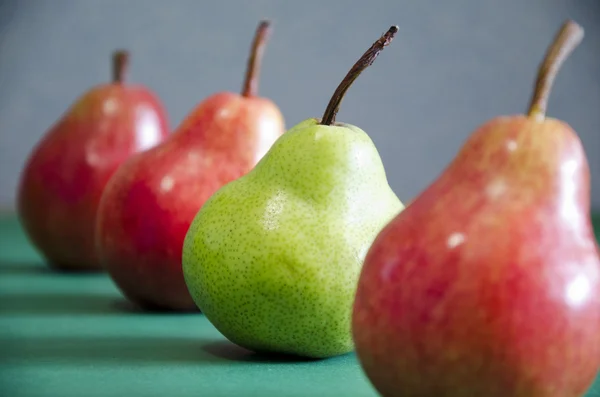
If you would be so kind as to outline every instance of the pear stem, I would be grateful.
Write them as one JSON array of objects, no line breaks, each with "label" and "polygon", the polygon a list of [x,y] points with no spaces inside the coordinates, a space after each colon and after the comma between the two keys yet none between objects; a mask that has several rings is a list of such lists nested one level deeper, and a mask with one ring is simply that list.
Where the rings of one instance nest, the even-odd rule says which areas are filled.
[{"label": "pear stem", "polygon": [[259,24],[256,30],[249,57],[242,91],[242,95],[245,97],[257,96],[258,94],[259,73],[261,68],[261,64],[267,41],[271,33],[271,24],[269,20],[262,20]]},{"label": "pear stem", "polygon": [[353,66],[337,88],[330,100],[321,120],[321,125],[331,125],[334,123],[342,101],[345,94],[351,85],[362,72],[373,63],[383,48],[390,44],[398,30],[398,26],[391,26],[388,31],[379,38],[362,56]]},{"label": "pear stem", "polygon": [[112,79],[113,83],[122,83],[128,68],[129,62],[129,53],[124,50],[118,50],[112,53]]},{"label": "pear stem", "polygon": [[559,70],[564,62],[583,39],[584,35],[584,29],[578,24],[571,20],[567,20],[555,36],[553,41],[549,47],[542,62],[539,67],[533,95],[530,102],[528,113],[529,117],[539,120],[543,120],[546,114],[549,95]]}]

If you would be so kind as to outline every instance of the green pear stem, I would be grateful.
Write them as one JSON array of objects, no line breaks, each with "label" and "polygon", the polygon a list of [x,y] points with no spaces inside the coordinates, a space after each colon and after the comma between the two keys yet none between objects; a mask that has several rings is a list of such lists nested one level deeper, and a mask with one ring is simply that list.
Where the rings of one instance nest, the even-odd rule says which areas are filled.
[{"label": "green pear stem", "polygon": [[261,67],[262,60],[267,42],[272,30],[270,20],[262,20],[259,24],[256,30],[247,66],[245,78],[242,91],[242,95],[245,97],[257,96],[258,94],[259,74]]},{"label": "green pear stem", "polygon": [[398,26],[391,26],[388,31],[379,38],[362,56],[353,66],[342,81],[335,91],[324,113],[320,125],[331,125],[334,123],[342,101],[345,94],[351,85],[362,72],[373,63],[383,48],[390,44],[398,30]]},{"label": "green pear stem", "polygon": [[564,62],[583,39],[584,35],[584,29],[578,24],[571,20],[567,20],[555,36],[553,41],[549,47],[542,62],[539,67],[533,95],[530,102],[528,113],[528,117],[538,120],[543,120],[546,114],[549,95],[559,70]]},{"label": "green pear stem", "polygon": [[113,83],[123,83],[124,79],[128,67],[129,61],[129,53],[124,50],[118,50],[112,53],[112,79]]}]

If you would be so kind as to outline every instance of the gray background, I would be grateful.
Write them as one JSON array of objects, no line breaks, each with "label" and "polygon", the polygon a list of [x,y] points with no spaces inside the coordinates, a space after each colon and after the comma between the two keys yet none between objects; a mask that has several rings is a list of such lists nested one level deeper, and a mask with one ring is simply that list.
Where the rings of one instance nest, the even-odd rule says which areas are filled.
[{"label": "gray background", "polygon": [[591,164],[594,208],[600,208],[600,0],[525,0],[313,1],[304,1],[96,0],[0,0],[0,205],[9,208],[13,206],[18,175],[28,153],[44,132],[86,88],[110,78],[109,55],[118,46],[132,51],[130,81],[147,84],[164,100],[174,127],[199,101],[215,91],[240,89],[251,38],[259,18],[270,17],[274,22],[274,31],[265,58],[260,93],[271,98],[282,108],[288,128],[307,117],[320,117],[335,87],[360,54],[392,24],[398,24],[401,30],[393,44],[383,52],[372,68],[358,79],[345,99],[337,120],[358,125],[371,135],[384,161],[391,186],[406,203],[437,176],[476,126],[495,115],[525,112],[538,63],[559,26],[569,16],[586,28],[586,37],[559,75],[549,106],[549,115],[569,121],[583,141]]}]

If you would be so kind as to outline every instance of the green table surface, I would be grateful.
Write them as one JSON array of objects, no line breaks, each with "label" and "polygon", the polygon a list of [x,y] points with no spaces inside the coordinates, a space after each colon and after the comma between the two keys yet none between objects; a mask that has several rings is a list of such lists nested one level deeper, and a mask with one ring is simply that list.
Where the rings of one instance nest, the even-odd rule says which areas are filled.
[{"label": "green table surface", "polygon": [[[211,396],[378,396],[362,372],[354,354],[318,361],[279,361],[259,357],[230,343],[199,313],[187,314],[145,313],[137,310],[125,301],[108,277],[103,274],[64,274],[50,271],[28,243],[15,217],[6,215],[0,217],[0,396],[91,396]],[[600,377],[587,395],[600,397]],[[595,217],[596,232],[600,231],[600,218]]]}]

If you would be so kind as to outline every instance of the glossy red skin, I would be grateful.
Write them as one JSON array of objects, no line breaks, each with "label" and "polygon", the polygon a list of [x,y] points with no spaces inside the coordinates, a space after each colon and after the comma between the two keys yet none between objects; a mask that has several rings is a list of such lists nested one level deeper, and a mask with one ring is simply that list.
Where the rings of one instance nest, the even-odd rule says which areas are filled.
[{"label": "glossy red skin", "polygon": [[98,205],[105,186],[109,179],[123,162],[134,154],[152,147],[166,138],[169,132],[166,112],[156,96],[144,87],[115,83],[96,86],[81,96],[51,128],[33,150],[22,173],[17,198],[18,211],[23,227],[33,243],[52,267],[63,270],[80,271],[94,271],[102,269],[95,251],[94,229]]},{"label": "glossy red skin", "polygon": [[353,331],[358,357],[369,378],[383,396],[457,397],[462,396],[511,397],[573,397],[583,395],[595,378],[600,362],[600,284],[598,251],[589,217],[590,198],[588,165],[579,139],[568,125],[553,119],[540,123],[523,117],[493,119],[476,131],[448,169],[410,205],[383,229],[368,252],[358,286],[353,315]]},{"label": "glossy red skin", "polygon": [[186,311],[197,310],[184,281],[181,258],[184,238],[193,219],[203,204],[218,188],[250,171],[270,146],[284,131],[283,117],[277,107],[269,100],[257,97],[245,97],[232,93],[218,93],[208,98],[197,107],[167,141],[124,164],[109,184],[102,201],[98,225],[98,245],[102,260],[111,276],[126,297],[142,307],[153,309]]}]

